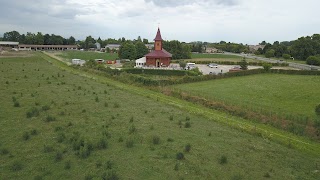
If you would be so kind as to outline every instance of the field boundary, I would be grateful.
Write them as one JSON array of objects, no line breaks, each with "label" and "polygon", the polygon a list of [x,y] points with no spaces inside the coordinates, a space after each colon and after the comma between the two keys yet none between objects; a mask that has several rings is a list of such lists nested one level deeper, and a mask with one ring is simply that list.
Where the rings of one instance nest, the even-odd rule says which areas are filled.
[{"label": "field boundary", "polygon": [[294,148],[306,153],[311,154],[316,156],[320,156],[320,144],[303,137],[297,136],[287,132],[282,131],[266,125],[247,121],[239,117],[232,116],[222,112],[214,110],[182,100],[169,96],[164,95],[164,94],[139,87],[125,84],[114,80],[112,80],[106,77],[90,73],[75,69],[49,55],[42,53],[38,54],[45,60],[46,60],[51,64],[59,68],[70,72],[74,74],[93,79],[101,83],[107,84],[123,90],[162,102],[176,107],[194,114],[202,116],[217,122],[239,130],[248,132],[248,133],[260,136],[267,141],[272,140],[288,146],[290,148]]}]

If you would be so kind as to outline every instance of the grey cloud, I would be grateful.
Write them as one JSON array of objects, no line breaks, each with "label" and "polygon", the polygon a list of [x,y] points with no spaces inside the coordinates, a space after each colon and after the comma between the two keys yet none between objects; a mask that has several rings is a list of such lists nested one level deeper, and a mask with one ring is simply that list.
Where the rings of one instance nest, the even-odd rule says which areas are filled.
[{"label": "grey cloud", "polygon": [[155,0],[145,0],[145,2],[152,2],[156,5],[160,7],[174,7],[187,5],[194,4],[201,4],[205,3],[215,5],[220,5],[231,6],[236,5],[239,3],[238,0],[197,0],[199,1],[191,0]]}]

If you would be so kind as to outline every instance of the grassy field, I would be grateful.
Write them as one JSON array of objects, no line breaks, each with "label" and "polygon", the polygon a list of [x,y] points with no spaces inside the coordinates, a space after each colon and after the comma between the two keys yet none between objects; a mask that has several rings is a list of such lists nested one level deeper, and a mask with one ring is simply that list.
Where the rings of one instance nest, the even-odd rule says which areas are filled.
[{"label": "grassy field", "polygon": [[281,145],[267,139],[239,131],[203,117],[188,112],[162,102],[117,88],[108,84],[97,81],[62,70],[38,56],[23,58],[0,58],[0,99],[1,103],[0,114],[0,179],[101,179],[105,178],[136,179],[261,179],[270,177],[274,179],[319,179],[320,160],[319,156],[315,156]]},{"label": "grassy field", "polygon": [[293,75],[271,74],[259,74],[261,75],[256,75],[209,81],[174,86],[174,88],[180,89],[195,95],[199,95],[209,99],[221,101],[235,105],[259,110],[260,109],[269,112],[282,114],[299,115],[307,116],[313,119],[315,118],[315,114],[314,110],[316,105],[320,104],[319,88],[320,90],[320,76],[314,76]]},{"label": "grassy field", "polygon": [[102,53],[98,52],[82,51],[64,51],[56,54],[57,55],[63,58],[68,60],[75,59],[91,60],[96,59],[113,60],[117,59],[118,58],[118,54],[116,53]]}]

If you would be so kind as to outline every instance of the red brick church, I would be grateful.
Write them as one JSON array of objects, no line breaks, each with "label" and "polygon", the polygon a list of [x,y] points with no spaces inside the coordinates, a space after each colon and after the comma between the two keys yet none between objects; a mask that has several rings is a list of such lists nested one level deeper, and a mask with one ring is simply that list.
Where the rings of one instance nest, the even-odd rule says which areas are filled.
[{"label": "red brick church", "polygon": [[171,54],[164,49],[162,47],[162,42],[163,40],[161,36],[160,30],[159,27],[156,36],[154,40],[155,41],[154,46],[154,50],[151,52],[145,55],[146,59],[146,65],[148,66],[163,67],[167,67],[170,65],[171,57],[172,59],[172,54]]}]

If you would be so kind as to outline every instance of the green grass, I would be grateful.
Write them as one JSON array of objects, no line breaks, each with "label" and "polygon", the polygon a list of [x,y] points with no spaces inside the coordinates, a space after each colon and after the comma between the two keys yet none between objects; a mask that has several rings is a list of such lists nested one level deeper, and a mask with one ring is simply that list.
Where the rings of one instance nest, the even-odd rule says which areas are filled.
[{"label": "green grass", "polygon": [[[0,154],[0,179],[75,179],[111,177],[117,177],[124,179],[228,179],[236,178],[249,179],[262,179],[266,174],[275,179],[319,179],[319,157],[284,146],[264,138],[246,133],[234,128],[229,127],[216,122],[211,119],[182,109],[189,103],[180,104],[178,100],[172,101],[179,104],[170,105],[170,99],[159,95],[160,99],[156,101],[151,92],[134,87],[124,85],[96,76],[91,76],[85,73],[81,74],[48,58],[36,56],[31,58],[12,58],[0,59],[0,99],[1,103],[0,114],[0,148],[4,153]],[[27,118],[26,113],[32,108],[39,109],[39,115]],[[218,112],[210,111],[212,118],[217,118],[224,115]],[[184,159],[177,160],[178,152],[184,152]],[[54,117],[55,121],[45,122],[47,116]],[[27,131],[29,135],[29,140],[23,140],[23,135]],[[235,122],[240,119],[229,116],[230,122]],[[20,103],[20,107],[13,107],[14,100]],[[192,123],[188,129],[183,126],[186,122]],[[186,145],[191,145],[189,152],[185,152]],[[221,164],[222,157],[227,159],[227,163]],[[159,137],[159,141],[154,144],[154,137]],[[38,133],[31,133],[35,128]],[[105,106],[106,101],[110,106]],[[135,127],[135,131],[129,130]],[[98,103],[95,98],[99,97]]]},{"label": "green grass", "polygon": [[79,59],[88,60],[99,59],[110,60],[114,60],[118,58],[118,54],[116,53],[102,53],[98,52],[82,51],[63,51],[63,52],[58,54],[58,56],[62,57],[62,58],[70,60],[73,59]]},{"label": "green grass", "polygon": [[237,105],[245,108],[249,108],[259,110],[261,109],[265,111],[279,114],[302,115],[315,119],[315,106],[320,103],[319,88],[320,90],[320,76],[314,76],[293,75],[273,74],[260,74],[250,76],[230,78],[226,79],[216,80],[194,83],[178,85],[174,86],[174,88],[180,89],[195,95],[199,95],[206,98],[225,102],[233,105]]}]

